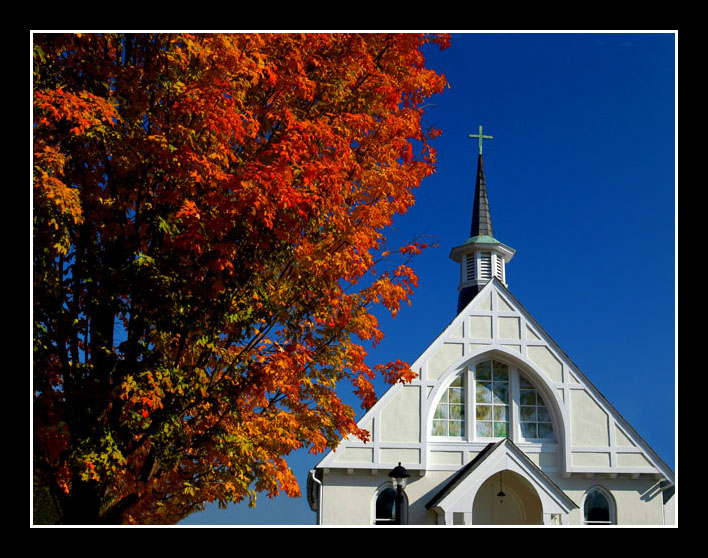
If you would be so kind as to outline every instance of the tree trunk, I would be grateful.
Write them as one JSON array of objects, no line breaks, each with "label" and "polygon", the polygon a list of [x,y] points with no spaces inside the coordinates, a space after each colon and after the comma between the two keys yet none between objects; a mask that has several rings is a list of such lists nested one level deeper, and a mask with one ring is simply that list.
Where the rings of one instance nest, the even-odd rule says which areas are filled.
[{"label": "tree trunk", "polygon": [[100,502],[98,482],[94,481],[81,481],[79,474],[75,472],[72,479],[72,484],[70,496],[65,502],[62,510],[62,524],[69,525],[95,525],[99,523]]}]

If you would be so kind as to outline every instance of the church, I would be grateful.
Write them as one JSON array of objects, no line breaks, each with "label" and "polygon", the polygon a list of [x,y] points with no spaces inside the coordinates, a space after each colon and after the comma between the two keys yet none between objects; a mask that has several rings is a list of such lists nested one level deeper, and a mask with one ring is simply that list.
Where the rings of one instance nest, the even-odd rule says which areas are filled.
[{"label": "church", "polygon": [[450,252],[450,258],[460,265],[457,316],[410,366],[418,375],[411,383],[393,385],[357,423],[372,434],[367,444],[355,438],[344,439],[309,472],[306,498],[320,525],[675,525],[675,482],[674,473],[609,402],[507,288],[507,269],[516,251],[494,237],[482,156],[482,141],[489,138],[480,132],[469,136],[480,140],[470,237]]}]

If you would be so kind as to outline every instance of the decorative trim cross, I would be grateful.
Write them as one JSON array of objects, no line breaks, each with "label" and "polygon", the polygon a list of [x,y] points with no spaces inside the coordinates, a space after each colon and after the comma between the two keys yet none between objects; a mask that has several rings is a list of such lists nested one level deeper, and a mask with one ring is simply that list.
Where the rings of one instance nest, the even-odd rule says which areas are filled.
[{"label": "decorative trim cross", "polygon": [[469,134],[470,139],[471,138],[479,138],[479,154],[482,155],[482,144],[484,139],[493,139],[493,137],[489,135],[483,135],[483,128],[481,124],[479,127],[479,134]]}]

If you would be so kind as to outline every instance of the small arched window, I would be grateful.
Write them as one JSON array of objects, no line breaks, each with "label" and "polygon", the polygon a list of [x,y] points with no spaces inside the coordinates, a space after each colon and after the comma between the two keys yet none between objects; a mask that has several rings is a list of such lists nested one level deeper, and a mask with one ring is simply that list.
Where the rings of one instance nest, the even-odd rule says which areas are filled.
[{"label": "small arched window", "polygon": [[594,487],[586,494],[583,507],[584,523],[588,525],[609,525],[615,523],[615,514],[611,496],[604,490],[598,487]]},{"label": "small arched window", "polygon": [[388,487],[379,492],[376,500],[375,509],[375,516],[374,525],[387,525],[394,524],[395,520],[396,506],[396,491],[392,488]]}]

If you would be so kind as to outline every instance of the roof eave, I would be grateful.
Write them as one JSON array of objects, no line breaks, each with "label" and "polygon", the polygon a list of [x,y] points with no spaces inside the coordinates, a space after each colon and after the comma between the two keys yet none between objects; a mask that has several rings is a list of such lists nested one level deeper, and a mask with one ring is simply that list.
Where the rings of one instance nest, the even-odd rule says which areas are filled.
[{"label": "roof eave", "polygon": [[509,263],[517,251],[492,237],[483,237],[479,236],[469,238],[466,242],[461,245],[452,248],[451,252],[449,257],[458,263],[464,254],[468,253],[476,249],[492,249],[498,252],[503,256],[505,263]]}]

